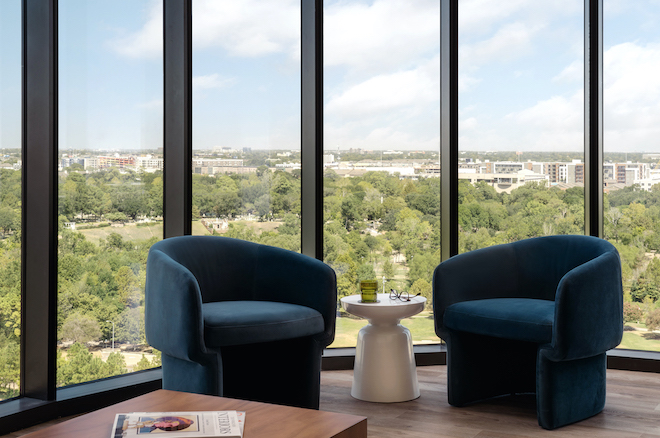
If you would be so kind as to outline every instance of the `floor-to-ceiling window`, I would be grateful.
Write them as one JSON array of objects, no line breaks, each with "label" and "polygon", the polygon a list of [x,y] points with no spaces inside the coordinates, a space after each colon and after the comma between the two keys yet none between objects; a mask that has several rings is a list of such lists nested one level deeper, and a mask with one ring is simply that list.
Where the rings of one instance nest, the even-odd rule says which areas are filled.
[{"label": "floor-to-ceiling window", "polygon": [[583,110],[584,2],[579,0],[558,2],[495,2],[459,1],[459,251],[464,252],[487,246],[543,235],[584,233],[584,114]]},{"label": "floor-to-ceiling window", "polygon": [[300,1],[282,0],[263,2],[248,0],[233,1],[193,0],[193,9],[193,221],[192,234],[223,235],[280,247],[299,252],[301,247],[300,229],[301,199],[301,139]]},{"label": "floor-to-ceiling window", "polygon": [[19,370],[20,347],[21,277],[20,269],[21,257],[21,168],[22,160],[21,139],[21,2],[18,0],[0,1],[0,191],[0,400],[18,395],[20,379]]},{"label": "floor-to-ceiling window", "polygon": [[[324,261],[334,268],[338,279],[338,298],[359,293],[359,280],[378,280],[379,292],[388,292],[393,289],[427,297],[427,310],[403,323],[410,328],[415,342],[437,342],[430,310],[432,273],[440,260],[439,78],[440,64],[439,48],[440,40],[439,2],[435,0],[408,2],[392,0],[355,1],[324,1],[324,153],[323,157],[324,195]],[[334,347],[355,346],[357,332],[366,321],[347,317],[340,311]]]},{"label": "floor-to-ceiling window", "polygon": [[[162,94],[162,20],[159,1],[23,0],[23,4],[60,5],[60,41],[33,30],[29,36],[59,46],[59,166],[59,318],[60,384],[73,383],[70,362],[75,356],[91,365],[81,382],[105,375],[91,372],[91,366],[129,371],[156,364],[157,358],[137,352],[132,369],[128,351],[111,357],[114,322],[115,352],[128,344],[141,348],[140,314],[144,256],[152,235],[159,239],[158,222],[162,213]],[[325,227],[325,260],[336,269],[341,293],[356,293],[359,275],[379,278],[381,287],[427,292],[430,276],[422,278],[425,267],[438,263],[439,180],[432,175],[438,171],[438,2],[336,1],[325,1]],[[583,232],[580,180],[585,174],[582,153],[582,2],[482,2],[461,0],[460,159],[451,165],[461,166],[460,251],[533,235]],[[195,2],[194,61],[195,140],[193,212],[195,234],[226,234],[287,247],[299,241],[299,180],[300,126],[300,2]],[[606,34],[605,78],[606,146],[605,236],[619,245],[626,283],[629,334],[643,338],[645,350],[655,340],[643,313],[654,296],[655,232],[643,227],[656,221],[651,195],[624,186],[626,179],[642,172],[639,166],[608,167],[608,163],[646,163],[650,176],[659,160],[631,154],[654,151],[652,143],[632,148],[633,141],[654,129],[653,2],[607,2],[606,9]],[[20,143],[20,0],[0,0],[0,139],[4,150],[1,164],[19,168],[21,155],[5,152]],[[20,232],[12,227],[0,230],[3,251],[0,295],[3,341],[15,338],[1,351],[3,397],[17,394],[18,371]],[[17,213],[20,189],[16,174],[0,169],[0,211]],[[506,176],[529,161],[546,163],[522,174],[547,181],[545,186],[534,181],[516,196],[491,190],[514,183]],[[339,318],[336,345],[352,345],[361,321]],[[502,162],[502,179],[472,183],[464,176],[497,163]],[[417,321],[424,327],[415,341],[436,341],[428,313]],[[625,181],[615,202],[613,179]],[[104,383],[107,387],[129,381],[134,375]],[[42,349],[33,339],[25,350]],[[27,10],[27,18],[37,18],[36,8]],[[397,162],[406,170],[390,172]],[[340,173],[350,165],[356,173]]]},{"label": "floor-to-ceiling window", "polygon": [[603,64],[604,86],[604,202],[603,209],[605,237],[617,247],[621,256],[624,292],[624,337],[620,348],[660,351],[660,276],[660,164],[660,31],[660,5],[653,1],[624,2],[604,0],[604,55]]},{"label": "floor-to-ceiling window", "polygon": [[61,0],[59,4],[59,144],[58,257],[58,386],[65,386],[161,365],[160,358],[146,343],[144,331],[144,288],[147,253],[151,245],[162,238],[163,159],[162,148],[162,5],[153,1]]}]

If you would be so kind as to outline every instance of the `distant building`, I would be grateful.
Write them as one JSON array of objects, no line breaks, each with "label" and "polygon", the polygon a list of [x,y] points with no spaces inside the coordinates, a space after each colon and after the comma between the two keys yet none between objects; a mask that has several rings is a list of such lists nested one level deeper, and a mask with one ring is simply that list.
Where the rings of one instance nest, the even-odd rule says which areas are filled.
[{"label": "distant building", "polygon": [[605,181],[611,181],[628,186],[634,184],[636,180],[646,179],[650,178],[650,171],[647,163],[636,163],[629,162],[625,163],[603,163],[603,177]]},{"label": "distant building", "polygon": [[537,174],[530,170],[524,169],[514,173],[475,173],[459,172],[459,180],[467,180],[474,184],[481,181],[485,182],[490,185],[499,193],[505,192],[509,193],[513,190],[524,185],[529,182],[543,182],[548,183],[549,179],[548,175]]},{"label": "distant building", "polygon": [[581,162],[581,160],[573,160],[572,163],[567,164],[567,176],[566,183],[571,184],[584,184],[584,163]]},{"label": "distant building", "polygon": [[231,173],[238,174],[256,173],[257,168],[244,166],[242,159],[194,159],[192,164],[193,168],[193,173],[206,175],[227,174]]},{"label": "distant building", "polygon": [[243,167],[243,159],[193,159],[193,167]]},{"label": "distant building", "polygon": [[82,163],[85,170],[90,170],[88,169],[94,170],[99,168],[99,160],[95,157],[85,157],[83,158],[82,159],[83,163]]},{"label": "distant building", "polygon": [[69,167],[73,164],[79,164],[83,166],[84,168],[84,159],[76,157],[63,157],[60,161],[60,167],[65,168]]},{"label": "distant building", "polygon": [[135,157],[131,156],[120,156],[117,155],[113,156],[98,156],[98,168],[118,167],[119,168],[134,167],[136,162]]},{"label": "distant building", "polygon": [[164,158],[157,158],[150,155],[145,156],[136,157],[136,167],[148,170],[164,170]]}]

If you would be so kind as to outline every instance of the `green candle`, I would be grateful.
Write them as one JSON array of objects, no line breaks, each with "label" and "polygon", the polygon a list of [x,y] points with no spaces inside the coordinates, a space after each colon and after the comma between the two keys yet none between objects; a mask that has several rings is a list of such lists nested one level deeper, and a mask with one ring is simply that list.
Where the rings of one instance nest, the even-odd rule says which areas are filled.
[{"label": "green candle", "polygon": [[377,302],[377,291],[378,285],[376,280],[367,280],[365,281],[360,281],[360,285],[361,295],[362,302]]}]

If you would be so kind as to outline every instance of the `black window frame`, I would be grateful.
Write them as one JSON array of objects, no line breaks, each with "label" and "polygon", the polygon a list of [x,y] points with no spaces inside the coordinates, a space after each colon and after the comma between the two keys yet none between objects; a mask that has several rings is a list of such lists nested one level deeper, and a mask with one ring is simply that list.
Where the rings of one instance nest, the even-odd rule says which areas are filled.
[{"label": "black window frame", "polygon": [[[57,10],[58,0],[22,0],[23,68],[22,115],[23,119],[22,232],[21,370],[20,397],[0,403],[0,427],[6,432],[23,428],[48,420],[100,408],[161,387],[161,369],[149,370],[61,388],[56,388],[57,248]],[[164,80],[164,237],[191,234],[192,176],[192,0],[163,0]],[[301,244],[303,254],[323,259],[323,199],[322,194],[323,116],[323,0],[301,0],[301,56],[302,222]],[[441,194],[442,260],[458,253],[458,0],[439,0],[441,4],[441,28],[440,109]],[[603,143],[603,0],[584,0],[585,58],[585,234],[603,237],[603,192],[602,187]],[[660,373],[660,353],[616,349],[608,354],[608,367]],[[324,369],[352,367],[355,349],[328,350],[324,357]],[[418,364],[444,363],[444,352],[441,346],[415,346]],[[47,226],[43,226],[43,218],[48,218]]]}]

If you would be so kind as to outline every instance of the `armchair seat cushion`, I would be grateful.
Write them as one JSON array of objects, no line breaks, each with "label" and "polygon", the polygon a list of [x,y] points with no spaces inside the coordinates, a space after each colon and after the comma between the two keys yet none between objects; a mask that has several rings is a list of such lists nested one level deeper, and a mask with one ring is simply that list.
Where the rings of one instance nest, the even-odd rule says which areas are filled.
[{"label": "armchair seat cushion", "polygon": [[555,308],[555,302],[547,300],[523,298],[496,298],[460,302],[450,305],[446,310],[444,316],[444,324],[449,329],[502,338],[539,343],[551,343]]},{"label": "armchair seat cushion", "polygon": [[324,329],[324,320],[322,314],[311,308],[294,304],[264,301],[225,301],[223,302],[211,302],[202,304],[202,312],[204,324],[204,338],[206,347],[210,349],[229,346],[285,340],[323,333]]}]

